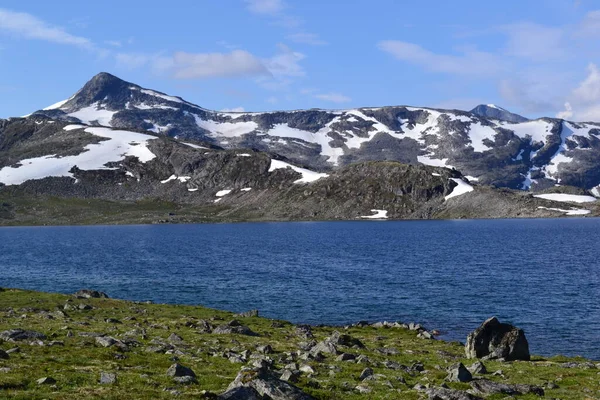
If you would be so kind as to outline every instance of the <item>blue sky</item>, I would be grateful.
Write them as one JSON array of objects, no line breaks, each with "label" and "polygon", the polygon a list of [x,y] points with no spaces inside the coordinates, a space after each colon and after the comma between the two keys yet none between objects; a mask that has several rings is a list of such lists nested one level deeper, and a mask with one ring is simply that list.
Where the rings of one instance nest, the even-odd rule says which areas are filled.
[{"label": "blue sky", "polygon": [[2,0],[0,14],[0,117],[23,115],[69,97],[97,72],[106,71],[142,86],[173,94],[207,108],[257,110],[312,108],[342,108],[385,105],[406,105],[469,109],[480,103],[494,103],[528,116],[560,116],[577,120],[600,119],[600,4],[591,0],[563,0],[486,2],[479,0],[432,1],[366,0],[329,1],[305,0],[229,0],[115,1],[87,2],[68,0],[53,2]]}]

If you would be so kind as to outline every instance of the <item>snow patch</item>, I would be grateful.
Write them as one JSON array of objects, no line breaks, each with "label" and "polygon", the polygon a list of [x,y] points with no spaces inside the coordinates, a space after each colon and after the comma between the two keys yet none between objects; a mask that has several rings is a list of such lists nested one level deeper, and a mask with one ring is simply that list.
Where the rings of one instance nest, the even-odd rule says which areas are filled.
[{"label": "snow patch", "polygon": [[543,199],[548,200],[562,202],[571,202],[580,203],[593,202],[598,200],[594,197],[585,195],[577,195],[557,193],[552,193],[550,194],[546,194],[534,195],[534,197]]},{"label": "snow patch", "polygon": [[303,177],[293,182],[297,184],[302,183],[308,183],[313,182],[319,179],[328,177],[330,175],[323,173],[319,173],[303,168],[297,167],[288,163],[278,160],[271,160],[271,164],[269,168],[269,173],[277,169],[281,169],[290,168],[297,172],[299,172]]},{"label": "snow patch", "polygon": [[156,138],[153,136],[132,132],[101,127],[87,127],[85,132],[108,139],[97,143],[85,146],[84,151],[78,155],[61,157],[50,155],[19,161],[20,166],[16,168],[9,166],[0,169],[0,182],[9,185],[18,185],[28,180],[50,177],[70,177],[74,176],[69,171],[75,166],[83,170],[109,170],[118,168],[108,168],[104,164],[121,161],[125,156],[135,156],[143,163],[151,160],[156,157],[147,147],[148,141]]},{"label": "snow patch", "polygon": [[458,178],[450,178],[451,180],[455,182],[458,186],[454,187],[451,193],[446,196],[445,195],[445,200],[465,194],[474,190],[473,186],[470,185],[463,180]]},{"label": "snow patch", "polygon": [[570,210],[566,210],[557,208],[551,208],[539,206],[538,209],[543,209],[565,213],[567,215],[585,215],[590,214],[591,210],[579,209],[571,208]]},{"label": "snow patch", "polygon": [[252,190],[252,188],[242,188],[241,191],[244,192],[248,192]]},{"label": "snow patch", "polygon": [[241,157],[251,157],[251,154],[246,153],[242,153],[240,154],[236,154],[236,156]]},{"label": "snow patch", "polygon": [[68,131],[79,129],[86,128],[86,126],[82,125],[71,124],[64,127],[63,130]]},{"label": "snow patch", "polygon": [[116,111],[112,111],[101,109],[99,103],[97,102],[90,106],[81,109],[75,112],[68,114],[70,116],[78,119],[82,122],[89,125],[96,120],[98,124],[105,126],[111,126],[110,123],[111,120]]},{"label": "snow patch", "polygon": [[225,189],[227,190],[222,190],[217,192],[215,195],[217,197],[222,197],[228,194],[233,190],[229,189]]},{"label": "snow patch", "polygon": [[370,211],[376,214],[369,216],[362,216],[359,218],[370,219],[385,219],[389,218],[387,216],[388,211],[384,210],[373,209]]},{"label": "snow patch", "polygon": [[200,146],[195,144],[184,142],[180,142],[185,145],[186,145],[195,149],[209,149],[206,147]]}]

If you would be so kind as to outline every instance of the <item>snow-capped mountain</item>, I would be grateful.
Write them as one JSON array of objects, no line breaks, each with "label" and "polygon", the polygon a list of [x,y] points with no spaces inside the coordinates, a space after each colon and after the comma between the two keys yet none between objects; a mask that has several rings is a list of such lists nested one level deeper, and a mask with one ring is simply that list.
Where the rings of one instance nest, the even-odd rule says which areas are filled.
[{"label": "snow-capped mountain", "polygon": [[525,122],[529,120],[529,119],[517,114],[511,112],[503,108],[493,104],[489,104],[485,105],[481,104],[476,107],[470,111],[473,114],[486,118],[515,123]]},{"label": "snow-capped mountain", "polygon": [[454,167],[478,183],[520,189],[543,189],[556,184],[577,186],[590,189],[600,185],[600,123],[577,123],[551,118],[544,118],[530,121],[496,106],[480,106],[470,112],[403,106],[333,110],[308,110],[261,112],[219,112],[199,107],[180,98],[143,88],[106,73],[100,73],[70,98],[29,116],[34,119],[43,116],[57,120],[138,131],[146,131],[190,141],[195,140],[227,148],[249,148],[282,156],[294,163],[324,172],[355,162],[377,160],[393,160],[411,164]]}]

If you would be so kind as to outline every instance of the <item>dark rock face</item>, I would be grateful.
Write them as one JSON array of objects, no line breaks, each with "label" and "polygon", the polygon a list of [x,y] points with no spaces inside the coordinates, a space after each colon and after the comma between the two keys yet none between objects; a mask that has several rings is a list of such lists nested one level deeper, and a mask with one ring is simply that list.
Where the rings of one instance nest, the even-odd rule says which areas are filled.
[{"label": "dark rock face", "polygon": [[217,397],[218,400],[262,400],[263,398],[254,388],[250,387],[246,387],[240,386],[242,387],[236,387],[232,389],[225,392]]},{"label": "dark rock face", "polygon": [[523,384],[508,384],[496,382],[485,379],[481,379],[470,382],[474,392],[484,395],[500,394],[513,395],[522,395],[531,393],[540,396],[544,396],[544,391],[541,387]]},{"label": "dark rock face", "polygon": [[479,105],[470,111],[471,113],[482,117],[516,123],[529,121],[524,117],[499,107],[491,105],[485,105],[481,104],[483,105]]},{"label": "dark rock face", "polygon": [[492,317],[487,320],[478,328],[468,335],[465,347],[466,356],[469,358],[501,358],[508,361],[513,360],[530,360],[529,346],[523,330],[517,328],[509,324],[500,323],[496,317]]}]

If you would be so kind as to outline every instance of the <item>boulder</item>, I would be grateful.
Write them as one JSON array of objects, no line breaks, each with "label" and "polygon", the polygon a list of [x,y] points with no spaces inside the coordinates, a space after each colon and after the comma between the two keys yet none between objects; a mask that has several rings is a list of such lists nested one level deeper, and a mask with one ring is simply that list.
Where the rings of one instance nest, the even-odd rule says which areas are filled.
[{"label": "boulder", "polygon": [[432,388],[425,391],[428,396],[428,400],[482,400],[482,398],[473,395],[464,391],[446,388]]},{"label": "boulder", "polygon": [[492,317],[487,320],[479,327],[468,335],[465,347],[465,351],[467,358],[472,358],[503,359],[507,361],[518,360],[530,360],[529,346],[523,330],[517,328],[509,324],[504,323],[500,323],[496,317]]},{"label": "boulder", "polygon": [[364,344],[358,339],[354,338],[351,336],[346,334],[342,334],[338,331],[334,331],[332,335],[326,340],[335,345],[350,347],[365,348]]},{"label": "boulder", "polygon": [[255,309],[253,310],[252,310],[238,314],[239,317],[245,318],[258,317],[259,315],[259,311]]},{"label": "boulder", "polygon": [[176,363],[170,366],[166,372],[167,376],[173,377],[177,377],[190,376],[195,378],[197,376],[196,375],[193,370],[180,364]]},{"label": "boulder", "polygon": [[39,379],[35,382],[39,385],[51,385],[56,384],[56,380],[54,378],[50,377],[44,377]]},{"label": "boulder", "polygon": [[216,398],[219,400],[261,400],[264,398],[254,389],[250,387],[239,386],[227,391]]},{"label": "boulder", "polygon": [[227,324],[218,326],[211,332],[214,334],[237,334],[251,336],[259,336],[259,335],[246,326],[243,325],[236,320],[232,320]]},{"label": "boulder", "polygon": [[488,372],[486,366],[480,361],[478,361],[474,363],[467,369],[473,374],[487,374]]},{"label": "boulder", "polygon": [[[223,396],[237,388],[244,387],[254,389],[260,396],[274,400],[314,400],[313,397],[305,393],[293,384],[280,379],[275,373],[269,370],[262,368],[251,369],[243,368],[238,374],[233,382],[229,386]],[[218,397],[221,398],[234,398],[232,397]]]},{"label": "boulder", "polygon": [[108,384],[106,385],[116,384],[117,380],[117,378],[116,374],[112,373],[102,372],[100,376],[100,384]]},{"label": "boulder", "polygon": [[472,379],[472,375],[462,363],[457,363],[448,368],[449,373],[446,379],[451,382],[470,382]]},{"label": "boulder", "polygon": [[109,298],[109,297],[106,293],[94,290],[87,289],[83,289],[78,291],[72,295],[78,298]]},{"label": "boulder", "polygon": [[12,329],[6,331],[0,332],[0,339],[6,341],[12,342],[30,340],[44,340],[47,338],[45,334],[36,331],[19,329]]},{"label": "boulder", "polygon": [[339,352],[336,346],[332,343],[328,341],[323,341],[318,343],[310,349],[310,354],[314,355],[318,353],[325,353],[337,355]]},{"label": "boulder", "polygon": [[515,395],[534,394],[540,396],[544,396],[544,392],[543,388],[537,386],[522,384],[508,384],[496,382],[485,379],[479,379],[471,382],[470,384],[474,392],[484,395],[500,394],[511,395]]}]

